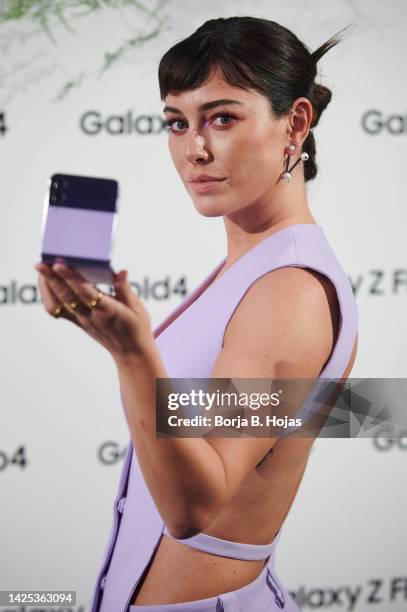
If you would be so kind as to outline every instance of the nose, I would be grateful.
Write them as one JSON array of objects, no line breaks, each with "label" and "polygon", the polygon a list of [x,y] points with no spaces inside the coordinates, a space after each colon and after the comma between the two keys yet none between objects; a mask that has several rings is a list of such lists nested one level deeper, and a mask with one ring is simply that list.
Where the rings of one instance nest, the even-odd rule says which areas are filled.
[{"label": "nose", "polygon": [[205,161],[209,158],[209,154],[205,147],[205,140],[196,130],[191,132],[190,136],[187,138],[186,143],[185,155],[188,161],[194,163],[201,160]]}]

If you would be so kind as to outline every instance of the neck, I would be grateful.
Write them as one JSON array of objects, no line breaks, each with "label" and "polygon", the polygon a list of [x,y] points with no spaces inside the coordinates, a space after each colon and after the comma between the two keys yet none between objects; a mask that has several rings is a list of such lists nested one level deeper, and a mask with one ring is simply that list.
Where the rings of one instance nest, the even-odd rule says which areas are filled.
[{"label": "neck", "polygon": [[223,216],[227,238],[227,253],[225,269],[231,265],[247,251],[268,236],[290,225],[300,223],[317,223],[309,208],[303,175],[298,174],[289,184],[281,180],[275,188],[273,194],[267,194],[257,201],[251,203],[242,209],[227,215]]}]

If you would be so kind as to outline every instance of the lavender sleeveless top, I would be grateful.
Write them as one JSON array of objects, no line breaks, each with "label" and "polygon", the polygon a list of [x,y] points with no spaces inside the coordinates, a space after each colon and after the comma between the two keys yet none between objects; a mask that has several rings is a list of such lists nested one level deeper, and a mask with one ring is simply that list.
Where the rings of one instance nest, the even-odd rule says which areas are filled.
[{"label": "lavender sleeveless top", "polygon": [[[251,285],[262,276],[275,269],[287,266],[306,267],[326,275],[335,286],[340,309],[340,321],[338,335],[333,351],[319,378],[341,378],[351,357],[358,326],[358,311],[350,282],[330,246],[320,225],[312,224],[295,224],[278,231],[253,247],[223,273],[219,279],[211,283],[225,263],[225,259],[217,266],[163,323],[154,330],[154,336],[169,378],[210,378],[213,366],[222,348],[225,330],[236,308]],[[163,533],[168,533],[146,485],[131,440],[125,458],[113,511],[113,524],[103,562],[95,586],[90,612],[127,612],[134,591],[157,548]],[[203,534],[190,539],[192,545],[203,550],[217,550],[219,554],[246,559],[265,558],[275,544],[257,546],[229,542]],[[199,536],[206,538],[204,544],[200,544]]]}]

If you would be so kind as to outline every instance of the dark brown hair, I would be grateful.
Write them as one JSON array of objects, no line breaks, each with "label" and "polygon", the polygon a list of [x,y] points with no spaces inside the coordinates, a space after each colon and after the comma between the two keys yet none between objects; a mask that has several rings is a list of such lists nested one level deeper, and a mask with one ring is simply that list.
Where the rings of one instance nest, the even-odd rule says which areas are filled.
[{"label": "dark brown hair", "polygon": [[341,34],[348,26],[333,36],[312,53],[289,29],[273,21],[249,16],[236,16],[236,17],[209,19],[188,37],[178,42],[165,53],[160,62],[158,72],[161,101],[170,93],[175,94],[200,87],[207,79],[213,68],[220,67],[223,78],[228,84],[246,89],[255,89],[269,99],[273,116],[279,118],[289,111],[294,101],[299,97],[307,97],[313,106],[313,117],[309,133],[303,144],[302,151],[308,152],[309,158],[304,164],[304,181],[312,180],[317,173],[315,141],[312,129],[317,125],[322,113],[331,100],[331,91],[326,87],[314,82],[317,72],[317,62],[326,52],[340,41]]}]

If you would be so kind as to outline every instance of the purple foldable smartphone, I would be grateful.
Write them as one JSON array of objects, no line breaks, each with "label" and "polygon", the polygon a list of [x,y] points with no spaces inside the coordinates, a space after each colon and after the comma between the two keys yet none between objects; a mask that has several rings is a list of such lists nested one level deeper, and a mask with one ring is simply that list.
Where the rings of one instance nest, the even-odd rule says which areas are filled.
[{"label": "purple foldable smartphone", "polygon": [[100,283],[113,284],[113,271],[111,267],[111,258],[117,223],[117,206],[119,191],[119,182],[112,179],[63,174],[52,175],[48,181],[43,211],[41,235],[41,254],[42,262],[52,264],[56,257],[62,257],[68,266],[77,269],[90,283]]}]

